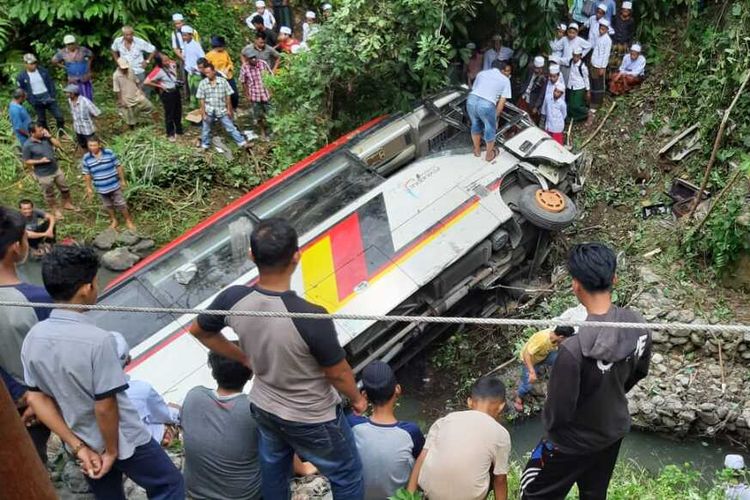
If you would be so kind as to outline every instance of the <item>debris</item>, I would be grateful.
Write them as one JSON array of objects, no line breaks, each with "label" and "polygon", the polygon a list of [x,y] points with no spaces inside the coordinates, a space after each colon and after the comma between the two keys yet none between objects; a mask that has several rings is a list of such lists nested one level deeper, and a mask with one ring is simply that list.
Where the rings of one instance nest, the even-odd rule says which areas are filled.
[{"label": "debris", "polygon": [[102,250],[110,250],[114,245],[118,238],[118,234],[116,230],[111,228],[107,228],[107,229],[100,233],[94,238],[93,243],[94,246]]},{"label": "debris", "polygon": [[667,204],[662,202],[642,206],[642,217],[644,220],[652,217],[658,215],[662,215],[670,213],[670,206]]},{"label": "debris", "polygon": [[648,259],[649,258],[653,257],[661,253],[662,252],[661,248],[657,248],[651,251],[650,251],[643,255],[643,257]]},{"label": "debris", "polygon": [[138,262],[141,258],[137,255],[129,251],[127,248],[122,247],[109,251],[102,255],[101,260],[103,266],[113,271],[123,271],[128,269]]},{"label": "debris", "polygon": [[194,124],[200,124],[202,121],[202,115],[200,109],[196,109],[192,111],[191,111],[186,115],[185,119],[190,122]]},{"label": "debris", "polygon": [[697,132],[700,125],[699,123],[696,123],[684,130],[674,137],[666,144],[659,150],[658,155],[662,156],[670,150],[679,142],[689,135]]},{"label": "debris", "polygon": [[[672,206],[673,213],[678,217],[684,216],[689,211],[691,202],[697,197],[699,190],[698,186],[683,179],[677,178],[672,181],[670,189],[666,194],[675,202]],[[701,197],[701,201],[708,199],[711,196],[711,192],[704,190]]]},{"label": "debris", "polygon": [[176,282],[182,285],[188,285],[197,272],[197,266],[193,263],[187,263],[175,271],[173,276]]}]

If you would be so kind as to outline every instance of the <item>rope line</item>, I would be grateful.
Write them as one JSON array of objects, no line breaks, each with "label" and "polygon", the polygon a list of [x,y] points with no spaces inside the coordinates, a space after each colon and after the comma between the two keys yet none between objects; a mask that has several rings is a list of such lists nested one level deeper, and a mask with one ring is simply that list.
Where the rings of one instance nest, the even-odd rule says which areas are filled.
[{"label": "rope line", "polygon": [[295,312],[224,310],[181,308],[168,308],[102,305],[62,304],[8,301],[0,301],[0,307],[23,307],[78,310],[89,311],[89,310],[151,314],[176,314],[183,315],[236,316],[266,318],[292,318],[321,320],[325,319],[336,320],[358,320],[382,322],[391,322],[457,324],[468,324],[490,326],[539,326],[543,327],[556,326],[589,326],[667,331],[691,331],[745,333],[750,333],[750,325],[734,324],[653,323],[609,322],[592,322],[576,320],[542,319],[455,317],[435,316],[383,315],[374,315],[343,313],[329,314]]}]

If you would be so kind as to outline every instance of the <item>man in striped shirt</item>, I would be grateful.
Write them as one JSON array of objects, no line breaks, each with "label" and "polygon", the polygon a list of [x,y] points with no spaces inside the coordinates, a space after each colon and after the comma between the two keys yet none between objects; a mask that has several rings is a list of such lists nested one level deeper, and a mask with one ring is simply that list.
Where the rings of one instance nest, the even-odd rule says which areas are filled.
[{"label": "man in striped shirt", "polygon": [[86,198],[91,198],[95,190],[98,194],[111,219],[110,228],[117,228],[118,224],[115,209],[121,212],[128,229],[135,230],[135,226],[130,215],[122,190],[126,185],[123,168],[114,153],[108,149],[102,149],[99,140],[95,137],[90,137],[87,144],[88,150],[82,160],[82,169],[86,185]]}]

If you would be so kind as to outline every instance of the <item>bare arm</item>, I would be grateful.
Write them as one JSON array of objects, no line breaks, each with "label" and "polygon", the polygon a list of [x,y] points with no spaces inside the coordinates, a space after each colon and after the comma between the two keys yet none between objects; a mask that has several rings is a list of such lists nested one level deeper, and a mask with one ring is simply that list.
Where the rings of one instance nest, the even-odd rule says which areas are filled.
[{"label": "bare arm", "polygon": [[523,361],[527,368],[528,369],[530,382],[532,378],[536,381],[536,372],[530,355],[525,348],[522,355]]},{"label": "bare arm", "polygon": [[234,111],[232,107],[231,98],[230,94],[225,97],[225,103],[227,108],[228,114],[230,118],[233,118],[233,115]]},{"label": "bare arm", "polygon": [[[209,350],[227,358],[241,363],[249,367],[249,360],[242,350],[236,345],[231,342],[220,332],[209,332],[200,327],[195,320],[190,328],[190,333]],[[203,110],[203,103],[200,108]]]},{"label": "bare arm", "polygon": [[493,488],[495,500],[507,500],[508,494],[507,475],[503,474],[504,475],[494,475],[493,480]]},{"label": "bare arm", "polygon": [[416,461],[412,470],[407,487],[407,491],[413,493],[417,492],[418,488],[418,483],[419,475],[428,451],[427,449],[423,449]]},{"label": "bare arm", "polygon": [[82,440],[77,437],[68,426],[61,415],[56,403],[52,398],[41,392],[29,390],[26,395],[27,404],[33,409],[37,419],[47,427],[54,433],[60,437],[60,439],[72,449],[74,449],[79,446]]},{"label": "bare arm", "polygon": [[207,117],[206,112],[205,103],[205,99],[200,99],[200,110],[202,118],[204,119]]},{"label": "bare arm", "polygon": [[114,61],[116,65],[119,58],[119,53],[120,52],[112,50],[114,51],[111,51],[111,54],[113,58],[113,62]]},{"label": "bare arm", "polygon": [[506,101],[506,97],[501,97],[498,101],[497,107],[496,110],[496,115],[499,116],[502,114]]},{"label": "bare arm", "polygon": [[56,220],[56,219],[52,214],[48,213],[45,212],[45,218],[48,222],[49,223],[47,232],[51,234],[52,234],[53,231],[55,226]]},{"label": "bare arm", "polygon": [[353,408],[359,413],[363,412],[366,408],[367,403],[357,387],[351,367],[346,359],[342,359],[341,361],[331,366],[322,368],[326,378],[329,383],[340,392],[346,396],[352,403]]},{"label": "bare arm", "polygon": [[117,171],[121,186],[123,188],[127,186],[127,182],[124,173],[124,169],[122,165],[118,165],[117,170]]},{"label": "bare arm", "polygon": [[104,440],[105,446],[104,454],[117,457],[119,449],[119,414],[116,394],[94,402],[94,408],[97,424]]}]

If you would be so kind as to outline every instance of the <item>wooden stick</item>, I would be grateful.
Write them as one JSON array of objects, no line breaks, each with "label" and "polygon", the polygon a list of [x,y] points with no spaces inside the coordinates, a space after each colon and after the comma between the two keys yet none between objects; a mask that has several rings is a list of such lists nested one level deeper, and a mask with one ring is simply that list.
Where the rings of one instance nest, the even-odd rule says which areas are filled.
[{"label": "wooden stick", "polygon": [[506,361],[500,365],[494,368],[490,371],[483,376],[488,376],[502,370],[511,364],[517,359],[515,357]]},{"label": "wooden stick", "polygon": [[724,188],[713,200],[706,214],[697,226],[691,233],[698,234],[709,218],[713,210],[719,203],[723,198],[726,195],[743,172],[743,170],[741,167],[737,167],[737,169],[733,175],[727,183]]},{"label": "wooden stick", "polygon": [[569,124],[568,130],[567,133],[567,139],[566,141],[568,146],[572,146],[572,132],[573,120],[571,120]]},{"label": "wooden stick", "polygon": [[602,121],[590,137],[581,145],[579,149],[582,150],[585,146],[589,144],[600,131],[601,130],[616,106],[618,101],[614,100],[612,104],[607,113]]},{"label": "wooden stick", "polygon": [[750,79],[750,69],[748,69],[744,79],[730,106],[725,112],[715,139],[709,162],[705,170],[701,184],[688,216],[688,220],[692,220],[698,205],[701,201],[702,195],[706,188],[708,183],[710,174],[714,166],[723,137],[728,120],[733,109],[738,101]]},{"label": "wooden stick", "polygon": [[725,371],[724,367],[722,351],[723,351],[722,344],[721,340],[718,340],[718,345],[719,363],[721,371],[721,391],[723,396],[726,390],[725,375]]}]

